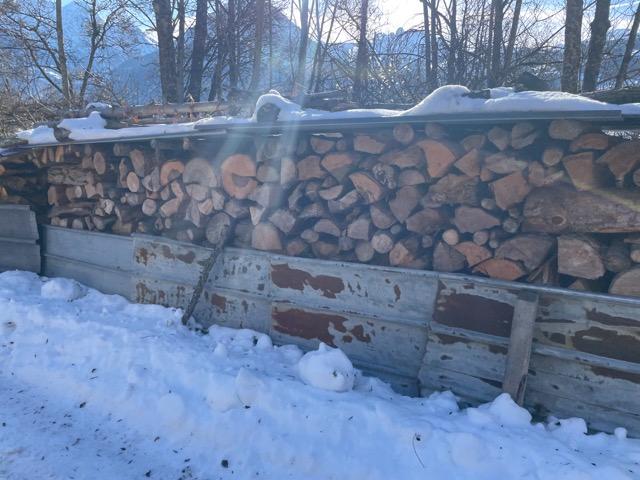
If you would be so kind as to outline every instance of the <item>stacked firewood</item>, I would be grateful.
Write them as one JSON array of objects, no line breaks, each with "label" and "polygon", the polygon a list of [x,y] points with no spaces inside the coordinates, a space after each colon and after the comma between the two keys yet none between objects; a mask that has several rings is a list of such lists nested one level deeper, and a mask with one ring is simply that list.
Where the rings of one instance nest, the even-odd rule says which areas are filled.
[{"label": "stacked firewood", "polygon": [[29,155],[18,151],[13,154],[0,157],[0,204],[17,204],[32,205],[37,211],[41,207],[46,207],[47,202],[43,192],[44,179],[33,162],[33,158]]},{"label": "stacked firewood", "polygon": [[163,235],[180,240],[206,244],[215,243],[228,226],[233,228],[234,245],[287,254],[447,272],[466,272],[502,279],[566,286],[576,289],[640,295],[640,142],[606,134],[585,123],[560,119],[543,125],[525,122],[482,129],[429,124],[420,129],[407,124],[374,131],[253,137],[229,136],[221,140],[158,140],[147,143],[121,143],[87,146],[60,153],[65,161],[76,155],[76,162],[53,164],[48,169],[50,216],[53,225],[126,234],[137,232]]}]

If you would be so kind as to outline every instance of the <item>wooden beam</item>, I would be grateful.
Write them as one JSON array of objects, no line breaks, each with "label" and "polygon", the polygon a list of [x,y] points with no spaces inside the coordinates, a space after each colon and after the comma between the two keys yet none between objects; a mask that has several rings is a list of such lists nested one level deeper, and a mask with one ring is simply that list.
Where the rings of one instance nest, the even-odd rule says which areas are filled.
[{"label": "wooden beam", "polygon": [[518,405],[523,405],[532,346],[533,332],[538,309],[538,295],[532,292],[520,292],[516,302],[513,315],[505,372],[502,390],[510,395]]}]

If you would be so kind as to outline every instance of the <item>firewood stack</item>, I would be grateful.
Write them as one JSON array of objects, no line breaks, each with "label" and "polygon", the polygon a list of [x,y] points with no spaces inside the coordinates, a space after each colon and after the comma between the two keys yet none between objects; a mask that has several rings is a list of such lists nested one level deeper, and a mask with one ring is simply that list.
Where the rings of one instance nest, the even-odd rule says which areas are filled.
[{"label": "firewood stack", "polygon": [[432,123],[420,129],[407,124],[377,131],[290,135],[237,139],[227,137],[222,145],[193,140],[93,145],[60,154],[63,160],[77,155],[76,163],[48,163],[50,218],[53,225],[124,234],[140,232],[203,244],[213,243],[231,225],[235,245],[284,254],[449,272],[465,272],[496,278],[640,296],[640,142],[609,135],[585,123],[561,119],[548,123],[520,123],[483,128],[448,127]]},{"label": "firewood stack", "polygon": [[37,212],[47,205],[47,200],[43,193],[44,180],[33,161],[34,157],[32,153],[28,154],[20,152],[8,156],[0,157],[0,204],[15,204],[32,205]]}]

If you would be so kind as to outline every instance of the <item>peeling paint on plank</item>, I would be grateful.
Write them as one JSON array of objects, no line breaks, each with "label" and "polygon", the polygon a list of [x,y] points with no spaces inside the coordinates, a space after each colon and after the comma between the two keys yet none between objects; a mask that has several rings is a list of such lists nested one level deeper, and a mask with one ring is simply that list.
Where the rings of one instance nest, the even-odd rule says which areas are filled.
[{"label": "peeling paint on plank", "polygon": [[343,280],[337,277],[324,275],[314,276],[303,270],[292,268],[287,264],[273,264],[271,271],[271,277],[274,284],[279,287],[297,290],[303,292],[306,285],[315,290],[319,291],[327,298],[336,298],[336,294],[342,292],[345,288]]}]

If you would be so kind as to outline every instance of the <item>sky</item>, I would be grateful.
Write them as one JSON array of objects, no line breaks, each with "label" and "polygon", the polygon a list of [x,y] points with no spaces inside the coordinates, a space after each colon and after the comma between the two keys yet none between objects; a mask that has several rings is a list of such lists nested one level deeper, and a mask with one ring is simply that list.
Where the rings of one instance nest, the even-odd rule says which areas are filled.
[{"label": "sky", "polygon": [[400,28],[406,29],[417,26],[422,22],[422,3],[418,0],[379,0],[379,4],[387,19],[388,24],[385,28],[389,31],[394,31]]}]

